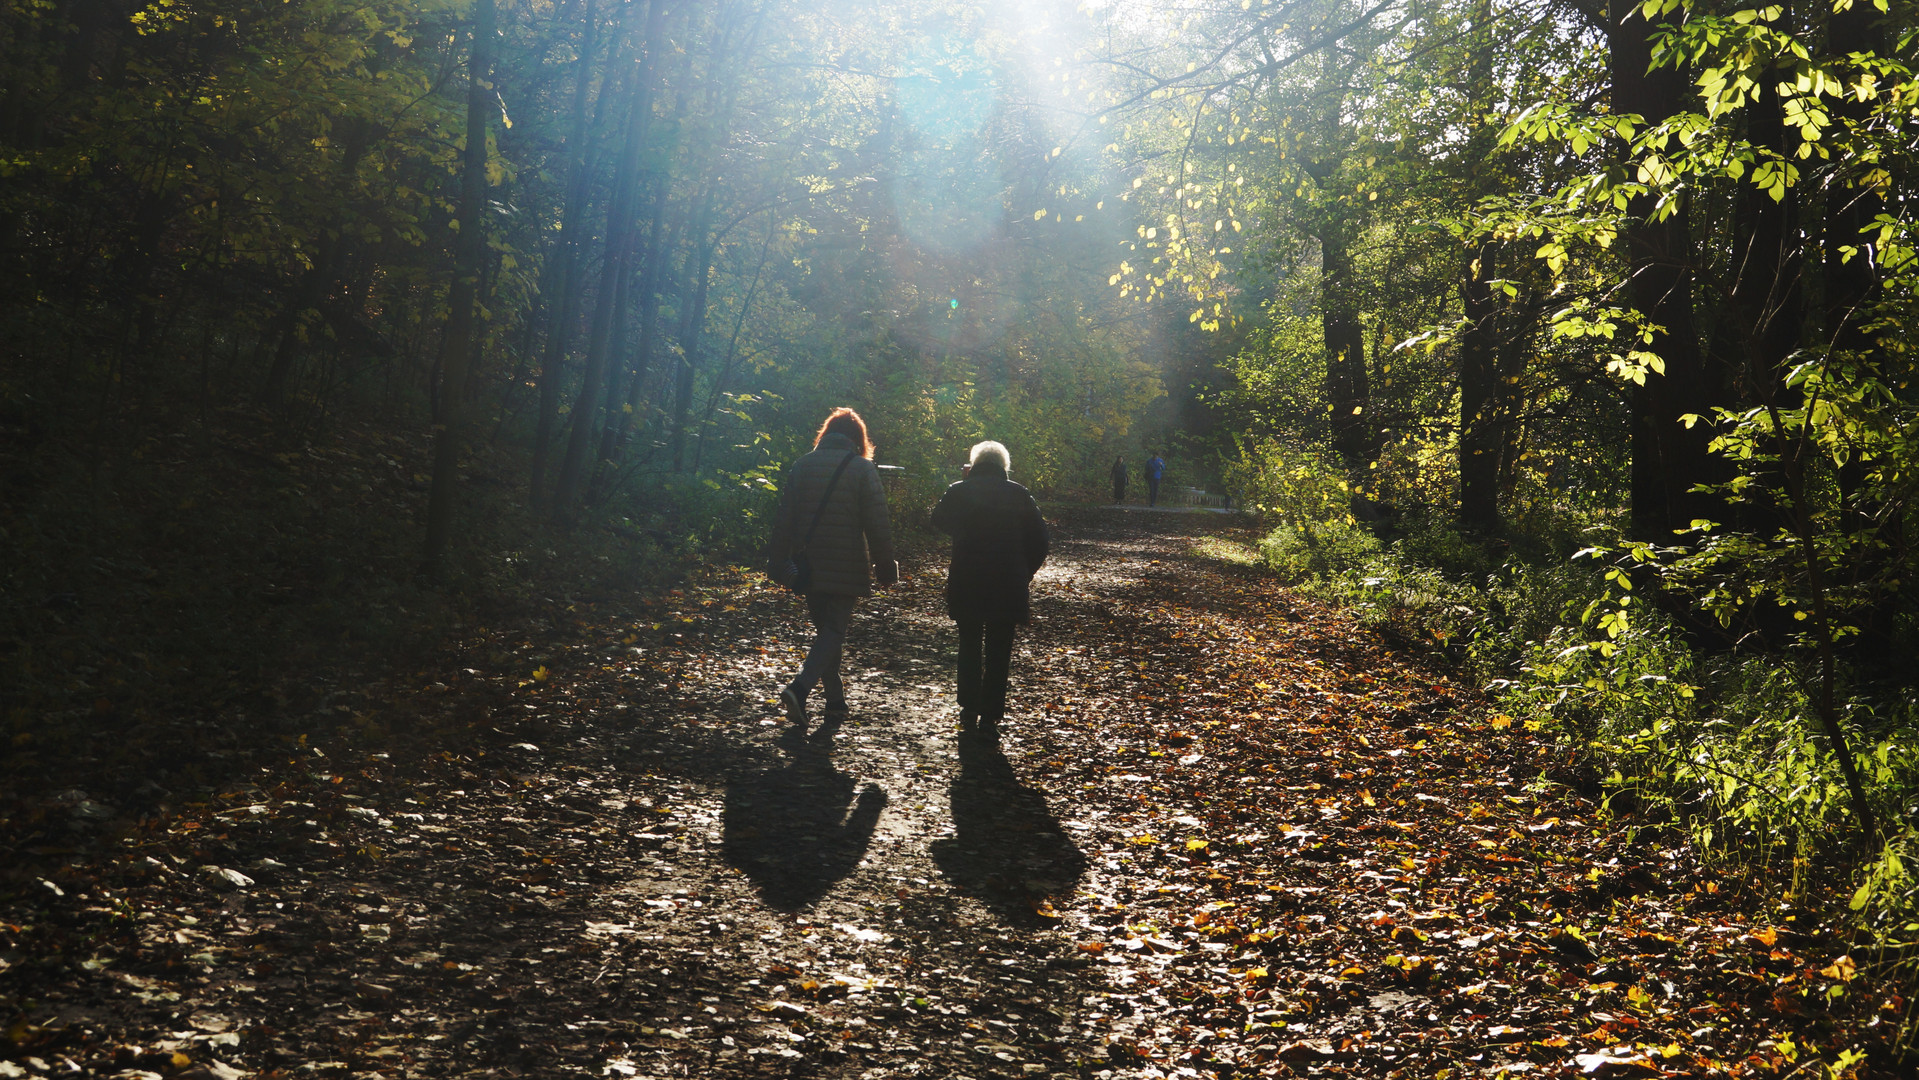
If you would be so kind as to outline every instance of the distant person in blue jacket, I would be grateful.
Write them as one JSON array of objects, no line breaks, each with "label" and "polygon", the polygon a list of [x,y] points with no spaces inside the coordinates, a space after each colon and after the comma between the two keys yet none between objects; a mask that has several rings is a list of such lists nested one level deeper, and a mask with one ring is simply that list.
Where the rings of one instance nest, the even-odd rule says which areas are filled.
[{"label": "distant person in blue jacket", "polygon": [[1166,464],[1163,458],[1156,452],[1146,465],[1145,474],[1149,491],[1149,506],[1156,506],[1159,487],[1164,475]]}]

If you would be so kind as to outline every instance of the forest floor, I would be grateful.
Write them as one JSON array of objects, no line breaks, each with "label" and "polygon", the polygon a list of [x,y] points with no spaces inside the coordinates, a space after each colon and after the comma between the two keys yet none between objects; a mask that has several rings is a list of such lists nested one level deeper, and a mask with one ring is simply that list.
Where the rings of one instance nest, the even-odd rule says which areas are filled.
[{"label": "forest floor", "polygon": [[941,1077],[1782,1075],[1858,1044],[1883,1065],[1870,1022],[1904,1003],[1862,984],[1841,940],[1721,887],[1675,830],[1610,814],[1581,794],[1565,757],[1418,656],[1396,652],[1346,614],[1299,599],[1241,562],[1245,549],[1219,517],[1078,510],[1056,516],[1056,553],[1035,583],[1036,623],[1017,642],[1012,713],[999,733],[958,729],[938,560],[929,552],[857,615],[847,658],[853,718],[838,727],[790,727],[771,701],[809,636],[794,598],[733,570],[646,602],[558,605],[518,626],[474,629],[448,664],[335,691],[316,714],[351,719],[346,735],[281,735],[202,801],[151,802],[84,789],[0,802],[0,1077],[82,1074],[134,1077],[696,1076]]}]

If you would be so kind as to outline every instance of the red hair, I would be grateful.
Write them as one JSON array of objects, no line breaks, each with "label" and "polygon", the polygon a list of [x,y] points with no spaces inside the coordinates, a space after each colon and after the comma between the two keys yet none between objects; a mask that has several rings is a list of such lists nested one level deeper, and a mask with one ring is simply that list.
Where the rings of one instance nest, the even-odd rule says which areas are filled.
[{"label": "red hair", "polygon": [[821,440],[830,433],[838,433],[846,436],[851,440],[862,457],[870,459],[874,456],[875,449],[869,437],[865,423],[858,413],[850,407],[838,407],[831,412],[816,434],[813,448],[817,449]]}]

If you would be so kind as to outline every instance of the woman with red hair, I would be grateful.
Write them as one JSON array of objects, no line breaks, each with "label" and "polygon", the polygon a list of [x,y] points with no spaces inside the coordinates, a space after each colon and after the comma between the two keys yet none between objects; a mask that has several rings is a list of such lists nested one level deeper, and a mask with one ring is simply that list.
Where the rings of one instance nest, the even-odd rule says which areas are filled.
[{"label": "woman with red hair", "polygon": [[768,546],[769,572],[775,581],[803,595],[816,633],[799,674],[779,692],[779,699],[791,723],[806,724],[806,700],[814,686],[823,686],[826,695],[825,718],[830,723],[845,719],[848,711],[840,670],[845,640],[857,600],[871,594],[874,576],[885,586],[898,578],[885,496],[865,423],[852,408],[833,409],[819,430],[812,449],[785,472],[773,534]]}]

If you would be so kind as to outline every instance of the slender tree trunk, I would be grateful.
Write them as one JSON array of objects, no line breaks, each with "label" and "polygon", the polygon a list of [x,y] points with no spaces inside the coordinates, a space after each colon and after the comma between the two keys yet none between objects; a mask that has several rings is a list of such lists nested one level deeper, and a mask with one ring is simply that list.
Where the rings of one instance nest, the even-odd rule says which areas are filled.
[{"label": "slender tree trunk", "polygon": [[442,347],[442,423],[436,435],[434,461],[428,509],[424,565],[429,576],[440,576],[452,527],[458,466],[468,421],[468,386],[478,291],[485,260],[483,222],[486,188],[487,132],[486,122],[494,94],[491,76],[495,26],[494,0],[474,0],[466,124],[454,282],[449,292],[449,314]]},{"label": "slender tree trunk", "polygon": [[1457,453],[1460,482],[1459,521],[1469,529],[1492,533],[1499,525],[1498,494],[1501,433],[1499,429],[1499,393],[1497,305],[1489,280],[1494,276],[1494,243],[1482,242],[1476,247],[1463,284],[1463,313],[1467,324],[1460,341],[1460,422]]},{"label": "slender tree trunk", "polygon": [[762,250],[750,284],[746,291],[729,337],[724,360],[714,378],[700,418],[700,433],[696,440],[693,467],[696,472],[701,468],[707,431],[719,399],[729,381],[736,362],[740,337],[757,295],[768,261],[774,229],[773,221],[769,220],[769,228],[762,242]]},{"label": "slender tree trunk", "polygon": [[1352,505],[1356,512],[1366,511],[1371,504],[1362,493],[1374,454],[1373,417],[1366,413],[1370,392],[1356,275],[1349,249],[1357,233],[1356,210],[1330,190],[1348,150],[1348,135],[1340,119],[1346,99],[1345,76],[1330,53],[1322,59],[1318,85],[1320,145],[1316,156],[1304,166],[1321,191],[1322,213],[1316,232],[1320,248],[1320,305],[1326,365],[1323,393],[1328,404],[1330,440],[1354,489]]},{"label": "slender tree trunk", "polygon": [[[301,351],[301,327],[309,312],[319,305],[327,291],[340,276],[340,263],[349,261],[343,254],[344,241],[337,223],[332,227],[321,227],[313,263],[303,273],[287,305],[275,323],[276,344],[273,359],[260,393],[262,402],[272,407],[280,403]],[[352,182],[369,141],[369,134],[362,123],[343,121],[335,127],[342,149],[337,181],[343,190],[353,190]]]},{"label": "slender tree trunk", "polygon": [[[1879,337],[1865,329],[1882,295],[1879,271],[1883,259],[1872,224],[1885,209],[1885,201],[1873,187],[1852,187],[1849,174],[1841,170],[1823,194],[1824,343],[1836,361],[1866,378],[1886,379],[1888,356]],[[1856,453],[1838,469],[1845,528],[1851,535],[1856,579],[1880,584],[1862,613],[1851,651],[1879,672],[1887,672],[1899,660],[1894,646],[1900,591],[1896,584],[1883,583],[1906,558],[1903,516],[1866,488],[1867,477],[1877,463]],[[1833,13],[1828,24],[1828,53],[1838,58],[1856,53],[1887,54],[1882,15],[1869,3],[1855,3],[1846,11]],[[1861,125],[1869,120],[1873,105],[1846,94],[1831,105],[1839,120]]]},{"label": "slender tree trunk", "polygon": [[[1733,203],[1730,261],[1712,347],[1721,369],[1733,374],[1741,402],[1779,410],[1797,407],[1803,396],[1786,381],[1804,327],[1802,265],[1808,254],[1798,232],[1799,187],[1789,187],[1779,199],[1748,181],[1738,186]],[[1746,497],[1733,511],[1741,528],[1766,538],[1801,526],[1788,489],[1808,465],[1798,457],[1814,449],[1791,433],[1777,429],[1769,441],[1776,460],[1752,467],[1761,480],[1747,489]],[[1754,145],[1789,157],[1792,138],[1785,124],[1784,105],[1773,87],[1779,68],[1760,77],[1760,85],[1744,112],[1747,139]],[[1803,629],[1783,608],[1765,604],[1756,609],[1763,634],[1780,645]]]},{"label": "slender tree trunk", "polygon": [[598,29],[593,0],[586,0],[584,17],[586,23],[574,90],[568,147],[568,181],[563,198],[560,234],[556,241],[552,287],[541,291],[547,302],[547,327],[539,378],[539,401],[531,459],[529,499],[534,511],[542,510],[551,445],[557,421],[565,357],[578,311],[580,227],[588,197],[587,106]]},{"label": "slender tree trunk", "polygon": [[615,191],[609,206],[606,231],[606,254],[584,366],[581,392],[574,405],[566,449],[555,487],[552,510],[557,517],[570,515],[579,489],[597,412],[611,342],[618,285],[627,268],[632,246],[634,199],[642,153],[650,130],[656,66],[661,51],[666,0],[648,0],[644,55],[641,60],[624,149],[616,171]]},{"label": "slender tree trunk", "polygon": [[640,296],[637,342],[634,349],[633,366],[625,398],[617,412],[609,414],[588,495],[588,502],[596,504],[604,499],[614,463],[625,447],[639,407],[641,393],[656,344],[660,302],[659,290],[660,268],[668,252],[664,240],[665,211],[669,193],[669,175],[663,163],[654,176],[652,207],[642,268],[637,286]]},{"label": "slender tree trunk", "polygon": [[[1709,451],[1710,431],[1706,424],[1685,425],[1680,417],[1689,414],[1708,415],[1720,399],[1708,375],[1693,315],[1694,252],[1688,215],[1684,206],[1663,220],[1653,221],[1654,196],[1640,196],[1627,207],[1631,221],[1621,233],[1631,265],[1627,296],[1648,322],[1658,327],[1648,348],[1663,359],[1664,373],[1651,372],[1630,393],[1631,431],[1631,530],[1638,539],[1667,544],[1695,518],[1708,517],[1717,500],[1703,500],[1690,489],[1716,477]],[[1609,30],[1613,112],[1639,114],[1650,127],[1687,108],[1692,89],[1684,71],[1667,68],[1650,71],[1653,28],[1634,5],[1621,5]]]},{"label": "slender tree trunk", "polygon": [[[630,304],[636,276],[634,265],[644,253],[628,252],[626,267],[618,280],[606,362],[603,416],[597,419],[594,434],[599,436],[599,444],[603,446],[613,423],[612,413],[619,408],[623,377],[631,364],[627,348]],[[629,244],[638,244],[637,236],[629,235]],[[592,470],[598,473],[598,459],[596,455]]]},{"label": "slender tree trunk", "polygon": [[675,381],[674,410],[670,439],[672,467],[676,472],[685,470],[688,427],[699,360],[711,272],[720,237],[713,234],[712,217],[721,177],[721,152],[730,130],[730,120],[741,80],[720,63],[723,56],[738,62],[749,56],[769,8],[762,3],[752,10],[750,20],[740,9],[722,14],[709,85],[709,109],[704,141],[709,154],[701,205],[687,234],[690,247],[682,273],[679,365]]},{"label": "slender tree trunk", "polygon": [[[1496,244],[1482,235],[1473,246],[1462,287],[1462,311],[1466,324],[1460,343],[1460,415],[1457,448],[1460,483],[1459,521],[1468,529],[1492,534],[1500,526],[1498,498],[1506,410],[1501,398],[1505,390],[1498,368],[1499,304],[1490,283],[1495,277]],[[1466,200],[1472,204],[1489,192],[1490,159],[1497,142],[1491,119],[1494,98],[1491,0],[1477,0],[1473,16],[1473,43],[1466,74],[1469,135],[1466,150]]]},{"label": "slender tree trunk", "polygon": [[1321,288],[1322,326],[1327,359],[1325,395],[1330,407],[1332,443],[1348,474],[1360,480],[1372,459],[1372,418],[1364,413],[1370,394],[1362,325],[1358,307],[1355,274],[1348,247],[1347,222],[1337,220],[1321,232],[1322,283]]},{"label": "slender tree trunk", "polygon": [[707,236],[712,198],[710,186],[693,239],[695,245],[688,251],[683,288],[691,288],[691,295],[681,312],[678,361],[676,373],[671,443],[672,468],[677,472],[684,470],[689,418],[711,276],[712,261],[717,248],[717,239]]}]

